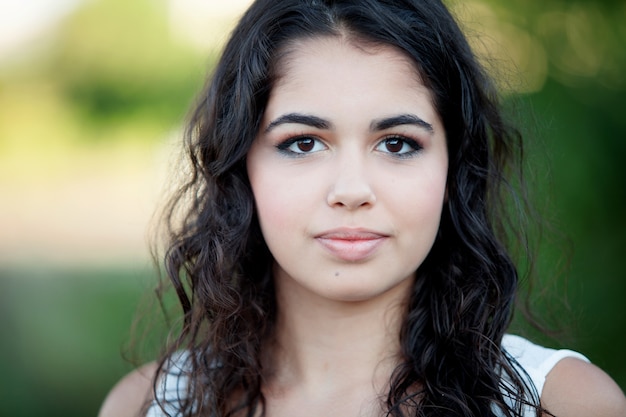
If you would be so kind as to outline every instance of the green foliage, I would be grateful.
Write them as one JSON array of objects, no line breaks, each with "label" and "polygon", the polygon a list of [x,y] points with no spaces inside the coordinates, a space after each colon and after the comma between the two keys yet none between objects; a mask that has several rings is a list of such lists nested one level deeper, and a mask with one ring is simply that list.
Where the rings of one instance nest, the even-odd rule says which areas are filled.
[{"label": "green foliage", "polygon": [[[188,109],[203,85],[205,76],[212,66],[213,55],[193,48],[174,37],[164,1],[142,0],[127,2],[120,0],[92,0],[84,2],[60,24],[56,31],[49,33],[32,48],[22,52],[18,57],[0,60],[0,178],[32,178],[47,170],[59,172],[59,161],[76,161],[83,156],[75,154],[92,148],[94,156],[98,147],[161,143],[181,126]],[[153,151],[146,148],[146,155]]]},{"label": "green foliage", "polygon": [[163,3],[149,0],[139,0],[131,2],[119,0],[99,0],[88,2],[65,22],[59,33],[46,76],[53,76],[70,106],[78,112],[80,118],[101,128],[120,119],[125,120],[145,119],[153,123],[174,125],[178,123],[201,85],[205,70],[202,62],[207,59],[173,39]]},{"label": "green foliage", "polygon": [[132,369],[133,364],[122,361],[121,354],[129,338],[129,329],[141,295],[152,285],[151,271],[132,268],[108,269],[86,268],[0,268],[0,312],[3,318],[3,341],[1,345],[0,370],[4,376],[0,382],[0,390],[3,394],[3,405],[0,416],[80,416],[95,415],[106,393],[120,376]]}]

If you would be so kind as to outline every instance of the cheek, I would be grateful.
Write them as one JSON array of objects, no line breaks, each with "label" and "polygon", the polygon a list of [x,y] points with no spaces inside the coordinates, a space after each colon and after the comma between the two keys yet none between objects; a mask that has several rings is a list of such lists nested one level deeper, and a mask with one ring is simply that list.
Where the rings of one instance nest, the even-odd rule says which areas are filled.
[{"label": "cheek", "polygon": [[289,218],[285,216],[288,212],[283,205],[271,204],[263,204],[257,205],[257,210],[259,221],[263,235],[266,240],[271,240],[273,236],[280,236],[285,230],[289,230],[290,226]]},{"label": "cheek", "polygon": [[262,236],[267,246],[274,259],[280,264],[288,265],[299,259],[303,249],[300,245],[303,239],[293,239],[297,236],[306,236],[306,220],[310,213],[305,213],[303,207],[307,207],[308,202],[301,199],[297,193],[302,193],[302,187],[289,193],[289,187],[283,185],[290,182],[284,178],[273,178],[264,174],[262,178],[258,177],[250,181],[255,198],[256,210]]},{"label": "cheek", "polygon": [[306,204],[302,192],[303,187],[295,187],[290,180],[269,170],[250,171],[250,181],[255,200],[256,207],[260,225],[266,239],[270,239],[274,235],[279,235],[294,226],[294,219],[301,210],[303,205]]},{"label": "cheek", "polygon": [[436,212],[440,212],[446,196],[446,173],[443,167],[438,166],[431,169],[424,169],[417,172],[411,172],[404,175],[399,175],[394,178],[389,178],[378,189],[383,192],[386,200],[393,201],[393,207],[404,207],[406,212],[411,212],[418,217],[428,216]]},{"label": "cheek", "polygon": [[404,184],[402,193],[395,187],[388,187],[389,197],[394,199],[393,205],[396,219],[398,219],[398,227],[411,232],[404,237],[420,245],[427,245],[434,242],[439,226],[445,198],[446,188],[445,176],[438,176],[429,178],[422,177],[421,181],[415,181],[409,184]]}]

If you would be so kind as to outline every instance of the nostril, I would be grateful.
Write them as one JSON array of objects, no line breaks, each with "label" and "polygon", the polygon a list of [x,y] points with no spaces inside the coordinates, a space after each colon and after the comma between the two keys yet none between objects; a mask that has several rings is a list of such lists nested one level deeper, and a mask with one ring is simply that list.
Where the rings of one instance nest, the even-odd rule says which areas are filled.
[{"label": "nostril", "polygon": [[375,195],[372,189],[368,183],[363,181],[356,182],[354,181],[344,181],[342,182],[336,182],[328,193],[327,202],[330,206],[343,207],[350,209],[373,205],[376,201]]}]

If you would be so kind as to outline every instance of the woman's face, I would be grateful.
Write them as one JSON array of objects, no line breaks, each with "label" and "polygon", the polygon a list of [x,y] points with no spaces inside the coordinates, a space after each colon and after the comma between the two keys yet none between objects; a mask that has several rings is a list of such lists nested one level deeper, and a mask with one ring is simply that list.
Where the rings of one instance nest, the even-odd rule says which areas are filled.
[{"label": "woman's face", "polygon": [[248,154],[247,168],[263,236],[275,260],[274,278],[279,286],[310,295],[338,301],[366,301],[395,290],[407,290],[412,283],[416,270],[430,251],[436,236],[445,195],[448,160],[444,128],[432,103],[430,91],[422,84],[413,65],[401,52],[386,46],[358,46],[341,38],[323,37],[299,42],[279,65],[280,76],[271,92],[260,130]]}]

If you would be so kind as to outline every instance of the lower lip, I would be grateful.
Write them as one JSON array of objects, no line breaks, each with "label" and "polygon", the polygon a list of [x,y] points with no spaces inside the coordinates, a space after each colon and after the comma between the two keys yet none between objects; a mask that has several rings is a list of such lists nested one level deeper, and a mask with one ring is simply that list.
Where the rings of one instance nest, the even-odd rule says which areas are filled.
[{"label": "lower lip", "polygon": [[379,238],[354,240],[326,238],[317,238],[318,242],[329,252],[334,256],[344,261],[353,262],[363,261],[368,258],[383,244],[386,239],[384,236]]}]

